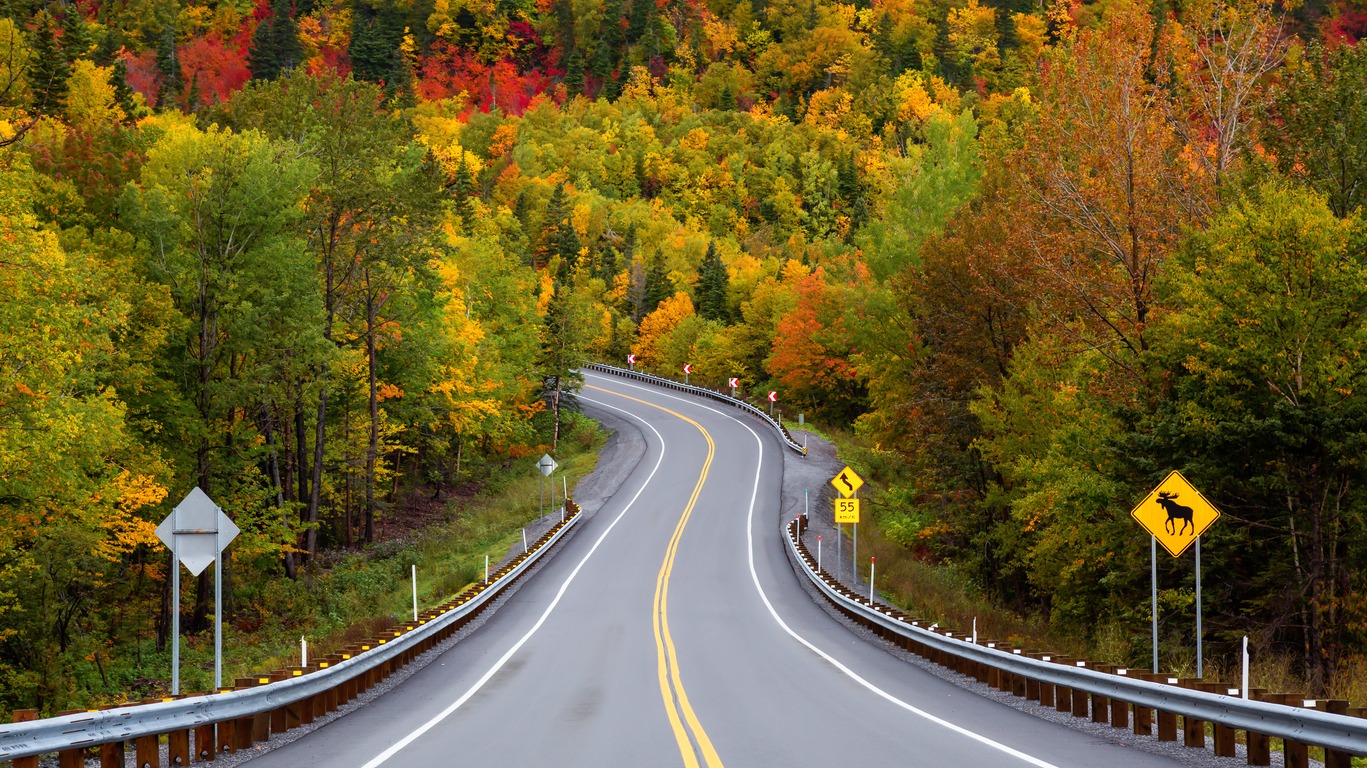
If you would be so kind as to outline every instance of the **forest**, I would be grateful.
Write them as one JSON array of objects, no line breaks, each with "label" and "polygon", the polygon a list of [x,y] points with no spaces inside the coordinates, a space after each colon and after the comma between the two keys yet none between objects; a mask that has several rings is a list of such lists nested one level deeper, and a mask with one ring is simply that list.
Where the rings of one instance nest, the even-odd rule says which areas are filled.
[{"label": "forest", "polygon": [[[877,485],[876,525],[909,556],[959,574],[989,601],[1142,663],[1148,651],[1148,545],[1128,511],[1169,469],[1181,469],[1225,514],[1205,536],[1207,637],[1217,654],[1247,633],[1259,652],[1284,654],[1318,693],[1367,667],[1367,217],[1367,7],[1356,1],[876,0],[1,0],[0,5],[0,708],[64,709],[163,686],[169,627],[171,563],[153,528],[197,484],[243,529],[227,560],[228,616],[238,630],[302,620],[267,607],[263,595],[382,543],[384,524],[411,499],[469,493],[586,428],[574,412],[580,362],[637,356],[646,370],[717,387],[737,376],[743,392],[780,390],[782,406],[848,436]],[[187,632],[205,633],[212,585],[183,573]],[[1186,564],[1163,561],[1165,612],[1190,611]],[[1190,627],[1165,623],[1164,644],[1190,644]]]}]

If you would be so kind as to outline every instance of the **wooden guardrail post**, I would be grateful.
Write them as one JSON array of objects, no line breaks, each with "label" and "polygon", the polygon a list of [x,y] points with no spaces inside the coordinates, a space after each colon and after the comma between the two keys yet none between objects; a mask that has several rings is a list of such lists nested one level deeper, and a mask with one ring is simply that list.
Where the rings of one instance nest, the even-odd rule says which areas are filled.
[{"label": "wooden guardrail post", "polygon": [[136,768],[160,768],[160,750],[159,739],[157,735],[140,736],[135,740]]},{"label": "wooden guardrail post", "polygon": [[[1089,717],[1089,694],[1085,691],[1081,689],[1073,689],[1072,693],[1071,712],[1074,717],[1085,718]],[[1077,668],[1087,668],[1087,662],[1079,660],[1074,660],[1070,666]]]},{"label": "wooden guardrail post", "polygon": [[[1205,722],[1188,716],[1183,716],[1183,741],[1185,746],[1189,748],[1205,748]],[[1195,690],[1201,690],[1201,683],[1198,679],[1190,678],[1184,678],[1179,681],[1180,687]]]},{"label": "wooden guardrail post", "polygon": [[[1091,718],[1093,723],[1105,724],[1109,722],[1111,702],[1108,697],[1094,692],[1091,696]],[[1115,669],[1115,665],[1103,664],[1092,667],[1096,671],[1109,674]]]},{"label": "wooden guardrail post", "polygon": [[[1071,713],[1072,709],[1072,690],[1062,685],[1055,685],[1054,700],[1055,698],[1055,711],[1066,713]],[[1071,666],[1072,659],[1067,657],[1061,657],[1055,656],[1053,662],[1065,666]]]},{"label": "wooden guardrail post", "polygon": [[[31,722],[38,719],[38,711],[33,709],[22,709],[18,710],[14,710],[12,717],[14,723]],[[15,758],[10,764],[15,768],[38,768],[39,764],[39,758],[35,756],[33,757]]]},{"label": "wooden guardrail post", "polygon": [[124,768],[126,763],[125,752],[125,746],[123,741],[116,741],[103,744],[99,746],[100,754],[99,758],[101,768]]},{"label": "wooden guardrail post", "polygon": [[[211,723],[198,726],[194,729],[194,745],[196,761],[206,761],[213,760],[217,755],[216,732],[216,724]],[[118,766],[122,768],[123,763],[119,761]]]},{"label": "wooden guardrail post", "polygon": [[[1292,739],[1283,739],[1283,763],[1286,768],[1308,768],[1308,748],[1306,744]],[[1294,693],[1279,693],[1266,696],[1265,700],[1274,703],[1295,707],[1302,706],[1305,700],[1304,694]]]},{"label": "wooden guardrail post", "polygon": [[[1269,766],[1271,761],[1270,738],[1265,734],[1250,731],[1246,731],[1246,754],[1247,764],[1253,766]],[[1269,701],[1266,689],[1258,688],[1250,688],[1248,692],[1250,700]]]},{"label": "wooden guardrail post", "polygon": [[[1336,750],[1325,749],[1325,768],[1352,768],[1353,755]],[[1322,702],[1324,711],[1334,714],[1345,715],[1349,714],[1350,702],[1343,700],[1327,700]]]}]

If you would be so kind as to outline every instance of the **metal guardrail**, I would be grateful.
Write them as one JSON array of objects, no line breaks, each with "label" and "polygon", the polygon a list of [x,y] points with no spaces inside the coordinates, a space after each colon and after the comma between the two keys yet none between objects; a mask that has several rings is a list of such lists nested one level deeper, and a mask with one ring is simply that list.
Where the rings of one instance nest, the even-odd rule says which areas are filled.
[{"label": "metal guardrail", "polygon": [[794,440],[788,430],[775,418],[749,403],[717,391],[685,384],[665,378],[599,363],[590,363],[580,366],[582,368],[625,377],[673,389],[682,392],[712,399],[744,410],[767,422],[777,430],[787,447],[805,456],[806,448]]},{"label": "metal guardrail", "polygon": [[[802,517],[787,525],[788,545],[807,576],[828,601],[842,613],[910,651],[1016,695],[1118,728],[1133,726],[1135,734],[1152,734],[1156,723],[1158,739],[1172,742],[1178,738],[1177,717],[1182,717],[1182,737],[1187,747],[1204,747],[1207,722],[1213,726],[1215,755],[1235,757],[1236,731],[1244,731],[1248,764],[1270,765],[1269,736],[1282,739],[1285,766],[1307,766],[1307,746],[1325,748],[1325,768],[1351,768],[1353,755],[1367,756],[1367,709],[1350,710],[1346,701],[1311,701],[1298,694],[1271,694],[1251,689],[1249,700],[1227,685],[1145,672],[1019,649],[1002,650],[1003,643],[976,640],[855,594],[824,570],[817,572],[816,563],[801,540]],[[720,393],[645,374],[595,363],[583,367],[639,380],[737,405],[776,425],[790,448],[806,454],[777,421],[753,406]]]},{"label": "metal guardrail", "polygon": [[1014,649],[1001,651],[997,642],[975,640],[946,629],[931,630],[932,625],[895,608],[879,605],[847,589],[824,569],[819,572],[799,533],[805,529],[798,518],[787,525],[787,544],[808,578],[831,604],[848,616],[908,650],[1007,691],[1097,721],[1127,728],[1131,711],[1135,716],[1135,733],[1150,733],[1155,711],[1161,740],[1176,740],[1176,716],[1182,716],[1186,746],[1204,747],[1207,723],[1214,724],[1216,755],[1234,756],[1235,731],[1245,731],[1250,765],[1267,765],[1267,736],[1283,739],[1288,766],[1298,764],[1293,755],[1304,755],[1307,745],[1326,749],[1326,766],[1351,766],[1351,755],[1367,755],[1367,719],[1310,708],[1241,698],[1236,690],[1217,684],[1225,693],[1179,687],[1176,676],[1137,674],[1162,680],[1139,679],[1131,670]]},{"label": "metal guardrail", "polygon": [[[570,499],[564,518],[527,550],[490,576],[489,584],[476,584],[441,606],[420,615],[418,622],[405,622],[374,641],[305,668],[239,681],[252,687],[191,696],[0,725],[0,761],[13,760],[17,768],[30,762],[36,766],[38,755],[61,753],[63,765],[82,765],[87,749],[101,745],[118,748],[102,750],[101,765],[124,766],[123,743],[136,741],[138,766],[159,764],[158,737],[167,734],[172,748],[171,765],[177,764],[177,735],[181,741],[182,764],[188,763],[189,730],[196,732],[196,756],[209,760],[217,752],[246,748],[292,726],[308,722],[337,708],[458,630],[522,575],[583,518],[580,509]],[[285,679],[270,679],[286,673]]]}]

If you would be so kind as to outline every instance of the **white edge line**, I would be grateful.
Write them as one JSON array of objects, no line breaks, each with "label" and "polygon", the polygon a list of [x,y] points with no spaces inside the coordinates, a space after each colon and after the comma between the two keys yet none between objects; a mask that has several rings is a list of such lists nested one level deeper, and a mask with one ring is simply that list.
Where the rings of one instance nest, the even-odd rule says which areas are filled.
[{"label": "white edge line", "polygon": [[[632,498],[603,532],[562,584],[554,598],[536,622],[493,666],[460,697],[435,716],[362,766],[362,768],[378,768],[403,749],[454,713],[486,684],[542,626],[560,601],[570,585],[616,525],[632,507],[651,481],[660,467],[665,453],[665,441],[658,431],[646,421],[636,417],[654,432],[660,441],[661,451],[650,473]],[[635,416],[629,412],[604,403],[581,397],[581,399]]]},{"label": "white edge line", "polygon": [[747,516],[747,544],[750,572],[754,586],[771,616],[786,633],[859,684],[884,699],[922,718],[1039,768],[1059,768],[1054,765],[945,720],[905,702],[873,684],[797,633],[779,616],[760,583],[754,563],[753,519],[763,463],[763,442],[757,433],[748,425],[731,415],[701,403],[625,382],[618,382],[627,386],[648,391],[668,398],[690,403],[728,418],[740,425],[754,437],[759,450],[756,474]]}]

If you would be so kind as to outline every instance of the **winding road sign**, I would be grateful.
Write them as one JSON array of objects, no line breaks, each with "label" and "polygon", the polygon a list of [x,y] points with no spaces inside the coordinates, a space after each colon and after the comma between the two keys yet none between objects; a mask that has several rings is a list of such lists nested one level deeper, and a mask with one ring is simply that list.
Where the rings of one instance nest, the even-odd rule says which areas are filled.
[{"label": "winding road sign", "polygon": [[634,354],[628,354],[627,359],[628,363],[634,365],[637,361],[637,356]]},{"label": "winding road sign", "polygon": [[729,386],[733,389],[738,388],[738,378],[734,377],[730,377],[728,381],[729,381]]},{"label": "winding road sign", "polygon": [[1221,513],[1193,486],[1178,471],[1173,471],[1131,511],[1131,515],[1142,526],[1174,557],[1179,557],[1212,524],[1219,518]]},{"label": "winding road sign", "polygon": [[[849,498],[853,496],[865,482],[851,467],[847,466],[830,481],[843,498]],[[857,515],[857,506],[854,513]]]},{"label": "winding road sign", "polygon": [[767,393],[769,402],[777,402],[777,394],[774,390]]}]

